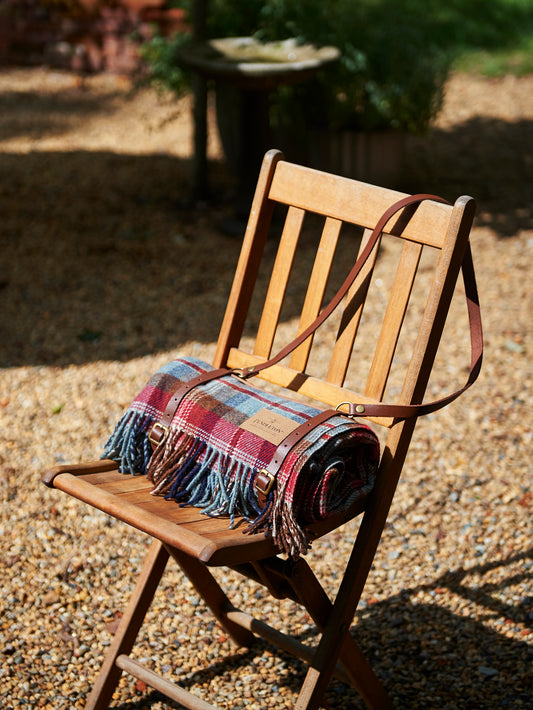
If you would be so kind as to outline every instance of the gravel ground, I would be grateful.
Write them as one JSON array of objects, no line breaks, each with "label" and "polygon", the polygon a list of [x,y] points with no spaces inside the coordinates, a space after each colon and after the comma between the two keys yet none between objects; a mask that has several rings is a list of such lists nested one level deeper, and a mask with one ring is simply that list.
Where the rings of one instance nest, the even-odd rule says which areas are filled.
[{"label": "gravel ground", "polygon": [[[42,471],[57,462],[93,459],[117,417],[156,367],[179,354],[211,355],[238,250],[237,240],[222,237],[216,223],[227,213],[227,182],[215,136],[210,144],[211,174],[216,199],[209,205],[186,205],[190,130],[188,107],[164,100],[147,90],[132,94],[127,81],[113,76],[87,79],[45,70],[12,70],[0,72],[0,198],[4,257],[0,264],[0,414],[1,564],[0,705],[6,708],[82,708],[148,547],[144,536],[39,483]],[[466,192],[479,199],[479,212],[472,238],[484,316],[486,359],[480,382],[459,401],[419,425],[357,618],[358,639],[399,708],[533,708],[531,651],[533,616],[531,525],[532,384],[531,339],[533,236],[533,78],[493,80],[459,76],[450,79],[445,105],[429,136],[412,142],[404,189],[435,190],[450,198]],[[181,573],[171,565],[150,612],[135,654],[222,708],[292,708],[304,668],[261,644],[249,650],[237,650],[210,617]],[[354,521],[315,545],[309,556],[333,591],[338,580],[334,559],[342,556],[357,525]],[[467,325],[461,311],[445,339],[440,377],[458,384],[465,375],[466,354],[455,343]],[[129,677],[123,677],[112,706],[125,710],[176,707]],[[305,640],[314,630],[308,616],[283,602],[267,602],[263,613]],[[255,606],[263,593],[251,583],[238,589],[232,575],[223,572],[236,605]],[[355,693],[333,682],[327,696],[331,708],[363,708]],[[218,681],[200,673],[220,652],[229,657]],[[187,660],[184,645],[190,635],[197,640],[195,655]]]}]

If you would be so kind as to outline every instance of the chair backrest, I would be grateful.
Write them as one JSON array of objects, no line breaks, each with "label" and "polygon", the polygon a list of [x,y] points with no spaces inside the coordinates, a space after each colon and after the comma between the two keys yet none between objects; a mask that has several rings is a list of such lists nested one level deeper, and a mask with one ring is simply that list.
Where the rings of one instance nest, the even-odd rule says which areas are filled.
[{"label": "chair backrest", "polygon": [[[313,337],[300,345],[285,362],[264,370],[256,376],[331,406],[347,401],[377,403],[385,399],[402,404],[421,403],[438,346],[473,219],[475,207],[472,198],[462,196],[454,206],[427,201],[392,218],[383,236],[354,283],[336,319],[337,332],[333,335],[331,322],[323,326],[328,339],[328,348],[321,337],[318,373],[313,370]],[[403,195],[395,191],[328,174],[286,162],[278,151],[270,151],[265,157],[214,361],[215,366],[245,367],[268,359],[279,340],[285,306],[290,321],[294,321],[295,295],[290,278],[299,243],[304,241],[303,262],[309,262],[309,232],[319,234],[295,333],[281,335],[284,341],[290,340],[307,327],[318,314],[331,287],[332,273],[341,271],[341,280],[347,274],[366,241],[383,212]],[[277,249],[255,337],[249,335],[250,323],[247,319],[266,244]],[[408,308],[419,270],[422,274],[422,287],[427,293],[424,311],[413,315]],[[287,208],[280,239],[267,241],[276,204]],[[389,259],[386,273],[379,273],[379,249],[398,254],[396,270],[392,273]],[[433,252],[432,269],[422,258],[423,249]],[[353,359],[358,388],[353,388],[349,367]],[[390,418],[373,418],[377,423],[390,427],[395,422]],[[398,345],[405,340],[410,357],[398,352]],[[318,215],[309,231],[304,230],[310,215]],[[356,242],[354,225],[360,228],[361,239]],[[347,235],[348,248],[342,246],[341,235]],[[369,309],[367,330],[361,326]],[[254,298],[252,312],[259,306]],[[326,363],[324,351],[329,350]]]}]

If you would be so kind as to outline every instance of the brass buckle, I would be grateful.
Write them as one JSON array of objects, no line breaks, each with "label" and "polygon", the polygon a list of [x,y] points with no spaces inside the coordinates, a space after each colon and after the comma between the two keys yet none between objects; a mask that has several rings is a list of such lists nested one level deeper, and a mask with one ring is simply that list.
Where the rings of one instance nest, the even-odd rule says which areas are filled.
[{"label": "brass buckle", "polygon": [[[273,475],[265,469],[261,469],[258,473],[255,482],[255,487],[258,492],[266,496],[270,493],[275,483],[276,479],[274,475]],[[269,478],[263,488],[259,481],[259,476],[263,476]]]},{"label": "brass buckle", "polygon": [[335,411],[339,411],[346,416],[353,417],[364,414],[365,410],[365,405],[361,404],[356,405],[354,413],[341,411],[341,407],[347,405],[351,408],[353,405],[353,403],[348,401],[344,401],[335,406]]},{"label": "brass buckle", "polygon": [[255,373],[253,369],[253,365],[248,367],[233,368],[230,373],[231,374],[243,380],[247,380],[250,376],[251,378]]},{"label": "brass buckle", "polygon": [[[163,424],[159,422],[156,422],[151,429],[148,435],[148,441],[155,447],[159,446],[165,439],[169,431],[168,427]],[[161,432],[159,438],[154,438],[154,429],[155,431],[157,426]]]}]

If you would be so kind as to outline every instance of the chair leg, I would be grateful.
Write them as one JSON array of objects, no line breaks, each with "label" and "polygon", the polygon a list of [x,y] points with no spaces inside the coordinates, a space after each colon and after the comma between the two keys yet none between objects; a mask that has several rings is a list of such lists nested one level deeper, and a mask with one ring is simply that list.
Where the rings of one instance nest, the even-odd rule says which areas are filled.
[{"label": "chair leg", "polygon": [[324,691],[330,679],[335,662],[338,658],[355,688],[371,710],[391,710],[393,705],[384,688],[349,631],[349,625],[340,629],[337,636],[336,629],[330,629],[329,623],[333,610],[333,605],[319,582],[305,560],[301,559],[292,570],[290,582],[299,599],[324,635],[322,641],[326,648],[329,660],[327,665],[321,668],[311,666],[309,670],[296,706],[298,710],[318,708]]},{"label": "chair leg", "polygon": [[182,569],[215,617],[238,646],[250,646],[255,638],[254,634],[228,618],[228,613],[234,609],[229,599],[211,573],[204,564],[174,548],[168,547],[167,550]]},{"label": "chair leg", "polygon": [[[126,656],[130,653],[159,584],[170,555],[175,559],[219,622],[238,645],[249,646],[256,637],[251,631],[227,617],[234,608],[226,595],[205,565],[174,548],[168,547],[156,540],[150,549],[134,591],[122,618],[118,630],[85,706],[85,710],[107,710],[122,672],[116,661],[119,656]],[[318,709],[338,658],[368,707],[374,710],[387,710],[393,707],[389,698],[357,645],[350,635],[348,629],[335,623],[334,607],[306,562],[300,559],[287,578],[294,591],[323,634],[318,650],[308,672],[296,705],[296,710],[313,710]]]},{"label": "chair leg", "polygon": [[[343,655],[341,661],[351,675],[354,669],[349,656],[344,654],[344,644],[350,643],[349,629],[376,552],[387,517],[415,423],[414,418],[389,433],[387,448],[383,451],[382,464],[384,459],[391,460],[388,470],[388,475],[377,484],[369,498],[353,549],[334,603],[327,615],[327,622],[312,663],[309,669],[294,710],[316,710],[319,706],[338,657],[336,650],[342,648]],[[367,706],[373,710],[391,710],[394,706],[376,677],[374,676],[367,689],[362,685],[360,694],[371,692],[365,699]],[[357,672],[353,680],[361,684],[361,675]],[[393,461],[391,458],[393,449],[396,453]]]},{"label": "chair leg", "polygon": [[99,675],[87,700],[85,710],[106,710],[112,698],[113,693],[119,681],[122,671],[116,664],[117,657],[123,654],[127,655],[131,650],[158,586],[168,561],[168,552],[160,542],[156,540],[152,544],[133,593],[119,625],[112,644],[105,658]]}]

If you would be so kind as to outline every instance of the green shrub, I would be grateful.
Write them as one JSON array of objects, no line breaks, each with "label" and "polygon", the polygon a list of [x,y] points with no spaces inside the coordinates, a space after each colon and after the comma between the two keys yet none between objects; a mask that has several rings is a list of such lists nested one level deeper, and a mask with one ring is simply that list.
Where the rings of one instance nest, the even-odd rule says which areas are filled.
[{"label": "green shrub", "polygon": [[[415,132],[424,130],[441,105],[444,84],[451,66],[458,55],[473,49],[494,49],[516,42],[522,28],[533,28],[532,16],[533,0],[382,0],[221,0],[209,0],[207,21],[208,37],[253,36],[261,40],[281,40],[290,37],[321,46],[334,45],[341,50],[340,60],[305,84],[280,88],[273,97],[273,121],[282,122],[286,115],[294,121],[300,112],[306,122],[324,126],[366,129],[395,128]],[[163,39],[157,36],[145,48],[144,54],[154,79],[179,92],[186,86],[186,77],[176,63],[176,49],[186,38]],[[172,3],[187,8],[191,0]]]}]

